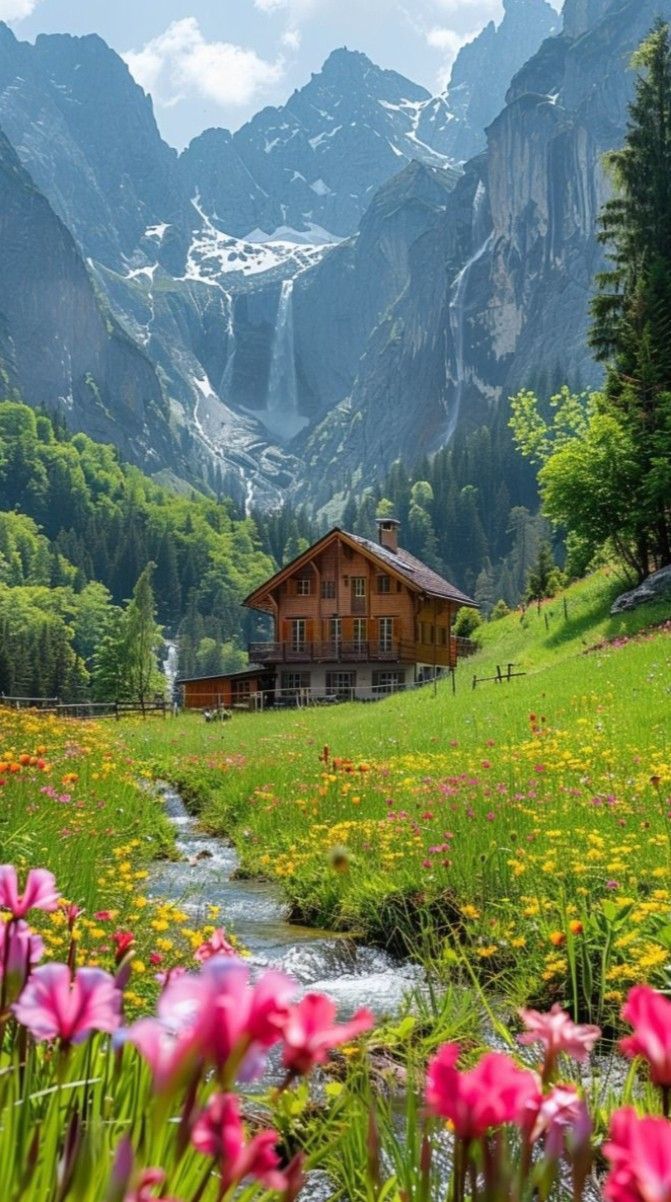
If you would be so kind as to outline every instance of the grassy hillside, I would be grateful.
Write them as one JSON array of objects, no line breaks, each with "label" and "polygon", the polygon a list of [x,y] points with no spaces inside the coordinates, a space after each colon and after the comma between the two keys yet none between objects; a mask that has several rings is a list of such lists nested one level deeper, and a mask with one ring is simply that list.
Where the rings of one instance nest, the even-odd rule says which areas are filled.
[{"label": "grassy hillside", "polygon": [[478,674],[484,665],[515,663],[523,670],[533,671],[546,668],[562,659],[578,655],[603,643],[634,635],[644,629],[661,623],[671,616],[671,605],[665,601],[644,606],[625,614],[610,616],[610,609],[615,598],[629,586],[623,578],[610,570],[605,570],[573,585],[555,598],[529,607],[524,614],[517,610],[504,619],[483,625],[477,636],[483,648],[477,659]]},{"label": "grassy hillside", "polygon": [[[156,770],[180,782],[210,828],[235,838],[245,869],[279,881],[296,915],[314,923],[340,927],[401,948],[423,949],[446,964],[464,956],[481,977],[520,995],[569,998],[577,1011],[601,1018],[618,1007],[624,985],[639,978],[665,980],[669,935],[671,848],[671,641],[667,628],[638,636],[643,627],[666,616],[657,605],[614,621],[606,616],[614,582],[600,575],[575,587],[560,598],[539,613],[512,615],[484,631],[483,650],[459,669],[456,697],[446,683],[375,704],[237,717],[229,726],[213,728],[192,715],[158,726],[128,725],[125,734],[135,754],[153,760]],[[506,684],[470,685],[471,677],[509,659],[529,669],[529,674]]]}]

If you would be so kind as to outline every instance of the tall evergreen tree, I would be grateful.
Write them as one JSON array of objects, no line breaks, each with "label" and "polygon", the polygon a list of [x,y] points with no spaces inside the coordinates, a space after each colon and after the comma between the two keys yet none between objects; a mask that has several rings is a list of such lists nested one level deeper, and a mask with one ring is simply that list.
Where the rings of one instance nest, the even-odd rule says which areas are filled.
[{"label": "tall evergreen tree", "polygon": [[599,292],[593,301],[591,343],[599,359],[608,364],[604,402],[627,428],[637,451],[639,486],[629,501],[635,518],[635,552],[639,574],[645,575],[650,566],[671,564],[671,40],[668,24],[659,21],[632,60],[639,73],[624,147],[607,157],[617,191],[602,212],[601,241],[607,246],[612,267],[597,278]]}]

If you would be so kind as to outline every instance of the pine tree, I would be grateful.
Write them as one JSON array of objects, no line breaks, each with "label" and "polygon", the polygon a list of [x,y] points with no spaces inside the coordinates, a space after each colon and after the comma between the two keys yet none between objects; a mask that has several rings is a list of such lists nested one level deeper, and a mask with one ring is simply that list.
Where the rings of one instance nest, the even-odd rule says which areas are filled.
[{"label": "pine tree", "polygon": [[529,601],[540,601],[552,595],[555,591],[557,580],[557,570],[550,545],[547,541],[543,541],[540,545],[537,558],[534,564],[528,571],[527,578],[526,596]]},{"label": "pine tree", "polygon": [[599,359],[609,364],[604,401],[630,431],[638,453],[639,487],[629,500],[636,520],[636,560],[640,575],[645,575],[652,561],[657,566],[671,563],[671,43],[669,26],[660,20],[632,60],[639,72],[624,148],[608,156],[617,194],[603,208],[600,239],[609,249],[612,268],[597,277],[599,291],[592,304],[591,344]]},{"label": "pine tree", "polygon": [[156,605],[152,582],[155,565],[150,562],[140,575],[133,591],[132,598],[124,615],[123,630],[126,668],[130,697],[139,702],[143,713],[147,702],[153,692],[160,691],[162,680],[158,667],[157,653],[163,642],[160,628],[156,622]]}]

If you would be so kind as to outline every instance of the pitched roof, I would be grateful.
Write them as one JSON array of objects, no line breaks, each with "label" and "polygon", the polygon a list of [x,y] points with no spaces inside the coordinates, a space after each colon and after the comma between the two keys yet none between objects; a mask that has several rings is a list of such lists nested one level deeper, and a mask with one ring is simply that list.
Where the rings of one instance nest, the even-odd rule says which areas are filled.
[{"label": "pitched roof", "polygon": [[247,668],[231,672],[206,673],[191,677],[180,676],[175,679],[175,684],[190,684],[214,680],[231,680],[242,679],[249,676],[256,676],[268,673],[268,667],[263,667],[259,665],[250,664]]},{"label": "pitched roof", "polygon": [[400,548],[395,552],[377,542],[355,535],[336,526],[309,548],[298,556],[262,585],[258,587],[243,601],[244,605],[254,608],[257,600],[283,579],[289,577],[301,564],[309,562],[315,553],[337,534],[352,544],[356,545],[403,579],[417,590],[430,596],[452,601],[460,605],[479,608],[476,602],[406,550]]},{"label": "pitched roof", "polygon": [[360,545],[371,554],[383,560],[412,583],[416,584],[422,591],[430,595],[457,602],[465,606],[477,607],[475,602],[423,562],[401,547],[396,552],[378,543],[354,534],[348,534],[348,537]]}]

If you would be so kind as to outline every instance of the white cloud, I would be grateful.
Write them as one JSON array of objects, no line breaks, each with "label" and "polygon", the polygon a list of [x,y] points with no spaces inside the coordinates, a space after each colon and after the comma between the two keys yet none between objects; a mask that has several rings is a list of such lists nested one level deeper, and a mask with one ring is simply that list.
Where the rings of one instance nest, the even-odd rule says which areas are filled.
[{"label": "white cloud", "polygon": [[198,95],[222,106],[245,106],[281,78],[284,72],[283,61],[270,62],[262,58],[254,51],[231,43],[205,40],[196,18],[189,17],[171,22],[164,32],[149,41],[140,50],[128,52],[123,56],[135,79],[164,107],[171,107],[192,94]]},{"label": "white cloud", "polygon": [[40,0],[0,0],[0,19],[9,22],[22,20],[31,14],[37,6]]},{"label": "white cloud", "polygon": [[283,34],[281,38],[282,45],[287,49],[293,52],[297,52],[301,48],[302,38],[301,31],[296,28],[288,28]]},{"label": "white cloud", "polygon": [[447,28],[433,27],[427,33],[426,38],[428,45],[445,53],[454,58],[461,47],[468,39],[454,30]]}]

